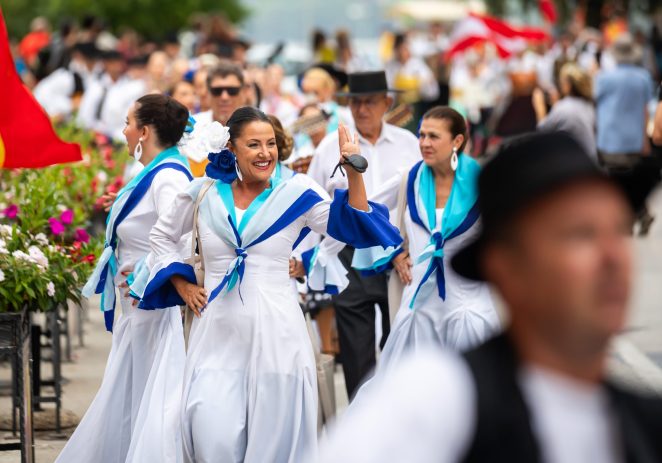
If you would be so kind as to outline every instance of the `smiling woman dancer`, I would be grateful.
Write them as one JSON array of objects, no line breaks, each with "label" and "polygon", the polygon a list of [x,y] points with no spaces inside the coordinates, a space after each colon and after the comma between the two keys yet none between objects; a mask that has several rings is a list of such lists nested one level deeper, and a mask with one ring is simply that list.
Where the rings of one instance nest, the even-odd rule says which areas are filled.
[{"label": "smiling woman dancer", "polygon": [[[82,293],[87,297],[100,293],[107,329],[113,332],[111,350],[100,389],[76,430],[56,461],[61,463],[80,462],[108,463],[158,461],[167,463],[180,461],[181,445],[178,410],[180,402],[185,355],[180,309],[173,304],[163,311],[144,311],[137,308],[126,287],[126,278],[149,252],[149,232],[156,221],[168,212],[176,195],[187,188],[192,177],[186,159],[180,154],[176,145],[187,127],[188,111],[184,106],[167,96],[154,94],[140,97],[129,110],[124,134],[133,157],[146,167],[119,192],[110,210],[106,233],[106,248]],[[114,324],[115,286],[121,286],[120,303],[123,312]]]},{"label": "smiling woman dancer", "polygon": [[[207,174],[216,180],[200,202],[198,224],[206,271],[204,288],[196,286],[193,269],[184,263],[177,245],[181,236],[192,230],[195,200],[209,179],[194,180],[189,189],[176,198],[170,214],[159,221],[151,233],[152,250],[156,257],[141,303],[146,309],[186,303],[196,314],[189,341],[182,410],[185,462],[301,462],[306,449],[317,446],[317,390],[314,358],[304,319],[289,279],[289,259],[293,248],[305,229],[327,234],[358,248],[398,245],[402,238],[388,222],[388,211],[381,205],[368,202],[361,174],[347,170],[349,189],[336,191],[333,202],[324,200],[311,189],[291,180],[281,180],[271,177],[278,159],[274,130],[267,116],[254,108],[245,107],[236,110],[228,121],[229,135],[228,149],[211,154]],[[357,138],[351,139],[347,128],[340,127],[340,161],[359,151]]]}]

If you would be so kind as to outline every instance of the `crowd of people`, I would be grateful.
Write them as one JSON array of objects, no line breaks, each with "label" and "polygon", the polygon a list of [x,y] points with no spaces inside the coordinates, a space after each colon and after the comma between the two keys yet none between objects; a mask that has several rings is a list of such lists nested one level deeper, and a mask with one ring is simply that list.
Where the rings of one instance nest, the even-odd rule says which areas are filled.
[{"label": "crowd of people", "polygon": [[[311,60],[288,90],[277,53],[260,65],[246,61],[251,44],[220,17],[198,18],[191,29],[157,43],[140,39],[131,30],[115,38],[98,18],[88,17],[79,27],[68,21],[53,35],[42,18],[16,49],[17,64],[26,83],[55,123],[71,122],[126,145],[135,163],[127,168],[127,183],[117,195],[108,196],[107,244],[83,295],[99,294],[113,344],[100,390],[57,461],[195,462],[422,461],[509,461],[580,462],[592,456],[601,461],[659,461],[660,400],[637,397],[606,381],[604,364],[610,339],[623,328],[631,279],[629,238],[635,214],[644,235],[653,221],[644,199],[659,178],[659,165],[640,161],[654,150],[652,140],[662,132],[653,119],[655,66],[632,35],[624,33],[608,43],[594,35],[565,33],[555,43],[523,48],[505,61],[483,45],[447,61],[448,36],[437,23],[425,31],[388,35],[378,68],[354,53],[348,33],[339,30],[333,48],[320,30],[313,34]],[[321,349],[341,361],[350,405],[318,450],[320,368],[302,310],[315,316]],[[492,303],[488,281],[503,295],[510,320],[505,325]],[[497,154],[481,168],[489,152]]]}]

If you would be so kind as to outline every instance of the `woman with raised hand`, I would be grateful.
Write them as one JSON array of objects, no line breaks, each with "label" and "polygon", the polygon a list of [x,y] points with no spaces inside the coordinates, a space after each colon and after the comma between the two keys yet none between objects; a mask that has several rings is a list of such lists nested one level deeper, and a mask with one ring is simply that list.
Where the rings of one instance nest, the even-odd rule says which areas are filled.
[{"label": "woman with raised hand", "polygon": [[499,321],[486,284],[470,281],[457,275],[450,266],[450,259],[454,253],[477,234],[479,225],[479,213],[477,205],[477,179],[480,168],[477,162],[462,151],[467,141],[467,128],[464,118],[452,108],[437,106],[424,113],[419,132],[419,145],[423,159],[402,178],[395,178],[374,195],[373,199],[386,205],[390,210],[404,206],[404,211],[398,211],[398,224],[405,239],[404,245],[386,250],[377,248],[357,250],[352,265],[365,273],[370,274],[394,268],[391,278],[398,278],[402,286],[402,297],[396,303],[399,308],[392,325],[391,332],[382,352],[377,372],[387,369],[403,355],[420,347],[432,345],[455,350],[463,350],[478,345],[499,328]]},{"label": "woman with raised hand", "polygon": [[[85,297],[100,294],[107,329],[113,333],[112,346],[101,387],[78,427],[56,461],[66,463],[77,461],[106,463],[155,461],[164,462],[180,462],[181,440],[179,413],[185,358],[184,341],[179,307],[173,305],[162,311],[140,311],[127,286],[127,280],[150,252],[149,235],[153,225],[169,212],[176,195],[186,189],[192,179],[187,160],[178,152],[177,144],[187,128],[189,117],[185,107],[168,96],[152,94],[139,98],[129,110],[124,131],[130,154],[144,166],[143,170],[120,191],[110,209],[106,232],[106,246],[90,279],[82,290]],[[119,286],[120,292],[119,303],[123,312],[115,323],[116,290]]]},{"label": "woman with raised hand", "polygon": [[[333,202],[323,199],[311,189],[297,182],[272,177],[278,158],[274,129],[266,115],[255,108],[245,107],[235,111],[229,120],[227,149],[209,156],[208,176],[215,180],[199,179],[175,199],[170,214],[160,219],[151,234],[152,251],[156,258],[140,304],[146,308],[158,308],[172,304],[186,304],[195,314],[189,340],[182,409],[184,456],[185,462],[301,462],[307,450],[317,448],[317,394],[315,361],[303,316],[289,279],[289,260],[293,248],[306,228],[333,236],[358,248],[373,246],[397,246],[401,240],[397,230],[388,223],[388,211],[380,204],[368,203],[361,173],[347,169],[349,189],[337,191]],[[195,204],[201,189],[210,187],[201,199],[197,224],[205,269],[204,287],[196,287],[194,269],[185,263],[178,246],[181,236],[192,230]],[[348,130],[341,126],[341,163],[358,151],[358,143],[350,138]]]}]

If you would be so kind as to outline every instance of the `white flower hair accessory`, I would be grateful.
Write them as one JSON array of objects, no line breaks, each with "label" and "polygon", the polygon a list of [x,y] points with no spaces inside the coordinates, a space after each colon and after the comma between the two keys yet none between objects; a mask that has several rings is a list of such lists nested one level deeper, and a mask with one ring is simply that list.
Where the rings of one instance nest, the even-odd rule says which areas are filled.
[{"label": "white flower hair accessory", "polygon": [[205,159],[209,154],[222,151],[225,147],[230,138],[229,129],[216,121],[207,123],[196,123],[192,132],[182,139],[179,145],[180,152],[197,163]]}]

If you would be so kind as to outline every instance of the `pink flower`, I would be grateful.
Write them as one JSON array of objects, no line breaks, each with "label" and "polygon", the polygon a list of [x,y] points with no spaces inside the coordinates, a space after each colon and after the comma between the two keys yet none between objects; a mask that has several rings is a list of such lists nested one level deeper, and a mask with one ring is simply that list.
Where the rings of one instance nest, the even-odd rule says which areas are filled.
[{"label": "pink flower", "polygon": [[75,231],[74,235],[74,239],[78,242],[88,243],[90,240],[90,238],[88,234],[85,229],[81,228],[77,228]]},{"label": "pink flower", "polygon": [[58,235],[62,234],[65,230],[64,226],[63,225],[58,219],[54,218],[49,218],[48,220],[51,230],[51,231],[54,235]]},{"label": "pink flower", "polygon": [[60,217],[60,220],[62,223],[67,225],[72,223],[74,214],[72,210],[71,209],[67,209],[62,212],[62,213]]},{"label": "pink flower", "polygon": [[19,209],[17,205],[13,204],[10,205],[5,209],[3,211],[4,216],[9,219],[15,219],[19,213]]}]

